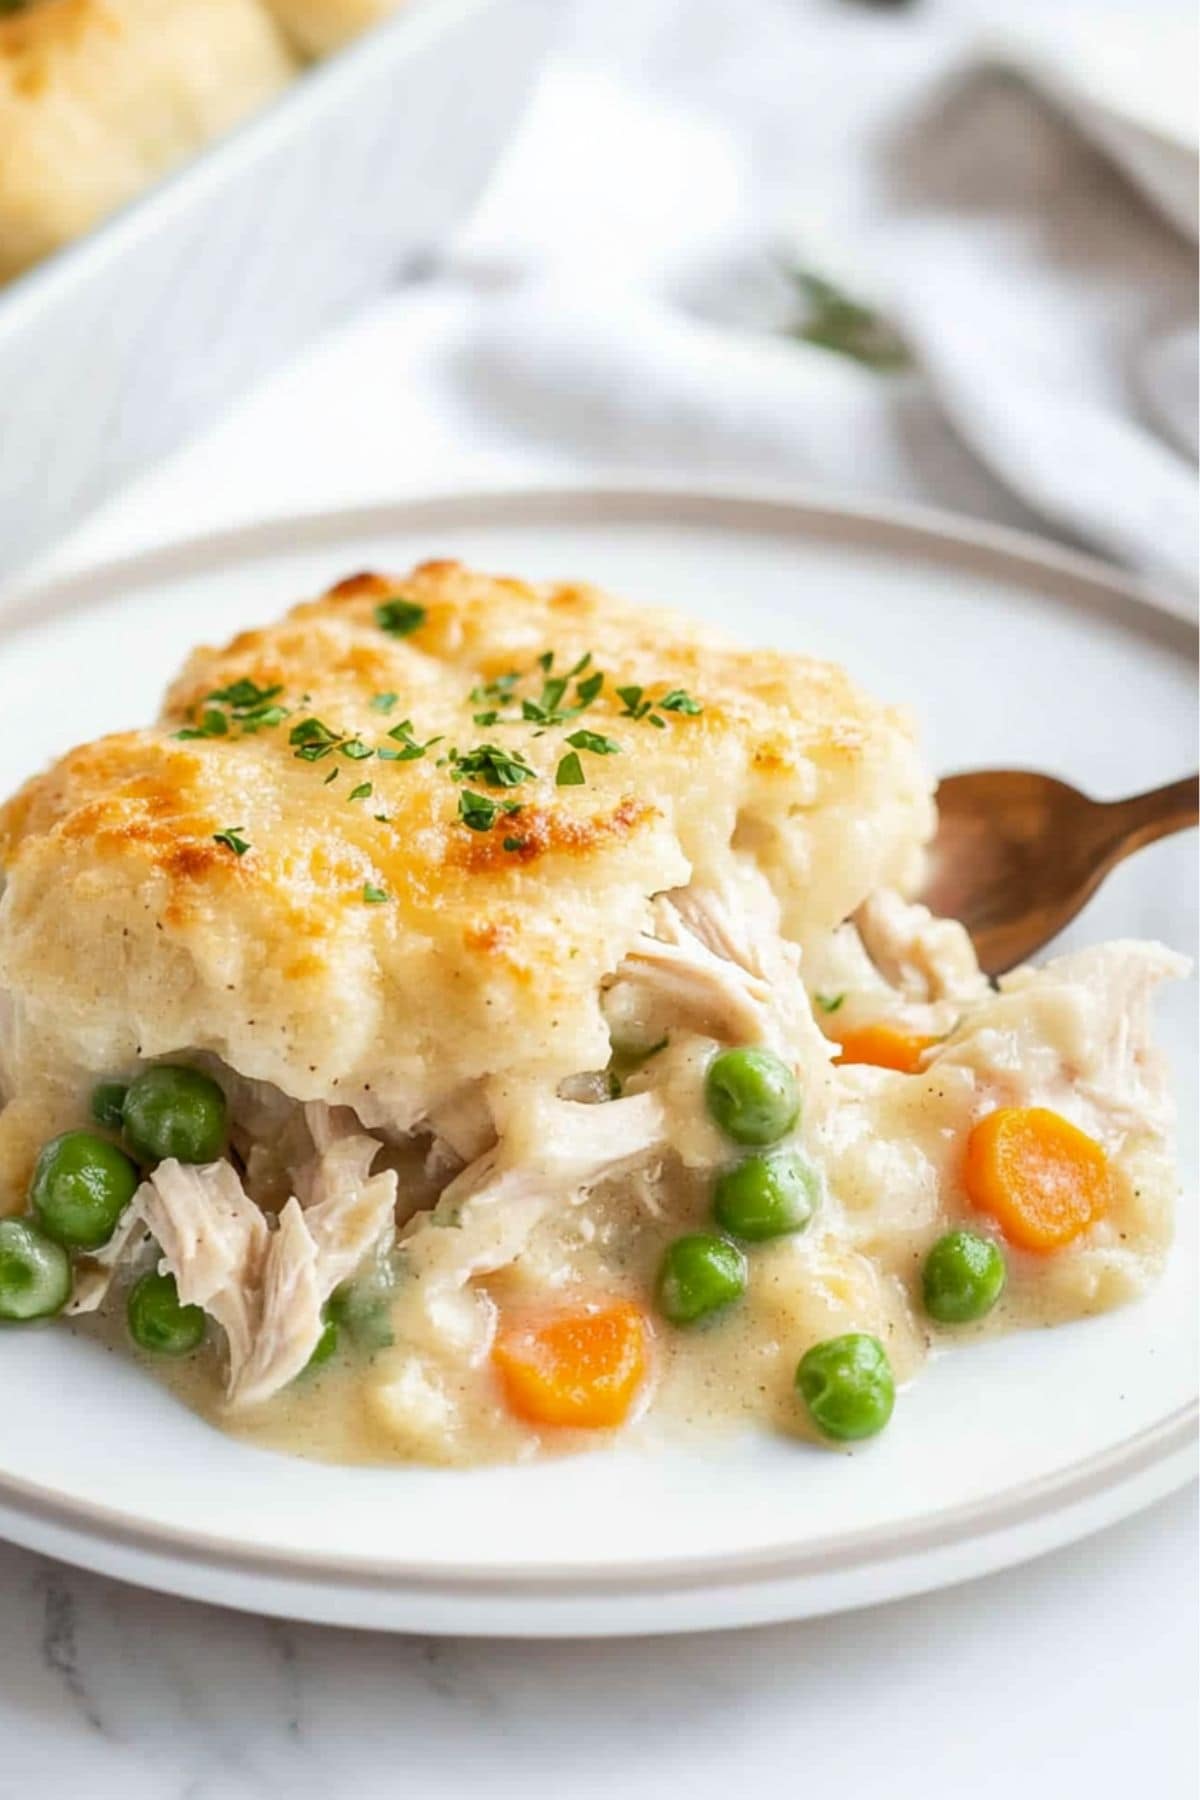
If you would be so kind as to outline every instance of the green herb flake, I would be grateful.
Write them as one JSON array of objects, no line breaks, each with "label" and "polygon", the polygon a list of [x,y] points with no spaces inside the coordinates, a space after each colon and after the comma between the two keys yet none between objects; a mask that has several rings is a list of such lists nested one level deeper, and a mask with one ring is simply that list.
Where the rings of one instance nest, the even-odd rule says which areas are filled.
[{"label": "green herb flake", "polygon": [[373,790],[372,782],[368,781],[359,784],[352,789],[347,797],[350,802],[371,797]]},{"label": "green herb flake", "polygon": [[591,705],[598,696],[603,686],[605,677],[602,672],[597,671],[578,683],[576,687],[576,707],[581,710]]},{"label": "green herb flake", "polygon": [[254,709],[273,699],[284,691],[279,683],[268,687],[261,687],[250,678],[242,678],[223,689],[215,690],[206,696],[209,701],[228,706],[237,711]]},{"label": "green herb flake", "polygon": [[481,778],[490,788],[511,788],[536,779],[536,773],[519,754],[513,754],[496,745],[483,744],[461,756],[451,756],[454,763],[454,779]]},{"label": "green herb flake", "polygon": [[790,333],[799,340],[844,356],[880,373],[892,373],[911,367],[912,357],[903,339],[892,324],[872,308],[852,298],[823,277],[801,267],[787,270],[801,303],[803,314]]},{"label": "green herb flake", "polygon": [[368,759],[374,755],[374,750],[358,739],[350,739],[340,744],[339,748],[342,755],[353,761],[359,761]]},{"label": "green herb flake", "polygon": [[288,710],[282,706],[268,704],[239,715],[239,721],[243,734],[253,735],[260,730],[280,724],[289,716]]},{"label": "green herb flake", "polygon": [[651,726],[661,730],[666,728],[666,723],[657,713],[649,713],[648,722]]},{"label": "green herb flake", "polygon": [[559,761],[556,773],[556,786],[560,787],[585,785],[585,778],[579,756],[574,750]]},{"label": "green herb flake", "polygon": [[504,851],[512,853],[522,850],[525,846],[526,840],[522,838],[513,836],[504,837],[502,846]]},{"label": "green herb flake", "polygon": [[425,621],[427,615],[425,606],[398,595],[382,603],[375,608],[375,619],[380,628],[391,635],[403,638],[415,632]]},{"label": "green herb flake", "polygon": [[482,832],[490,830],[494,823],[499,809],[496,802],[483,795],[464,789],[458,794],[458,820],[473,831]]},{"label": "green herb flake", "polygon": [[324,779],[323,785],[327,786],[337,780],[340,772],[339,768],[335,767]]},{"label": "green herb flake", "polygon": [[623,703],[625,710],[621,716],[641,719],[649,712],[651,703],[643,698],[644,690],[641,686],[628,685],[616,689],[617,696]]},{"label": "green herb flake", "polygon": [[388,901],[391,896],[383,889],[370,883],[365,883],[363,890],[363,901],[367,904],[379,904]]},{"label": "green herb flake", "polygon": [[592,654],[589,650],[578,660],[568,672],[568,679],[572,679],[582,674],[590,665],[592,661]]},{"label": "green herb flake", "polygon": [[833,995],[816,994],[814,997],[817,1005],[824,1014],[832,1014],[839,1010],[846,998],[846,992]]},{"label": "green herb flake", "polygon": [[385,714],[390,713],[396,704],[398,699],[397,693],[389,691],[376,694],[372,698],[370,704],[372,710]]},{"label": "green herb flake", "polygon": [[703,711],[703,707],[697,702],[683,689],[674,689],[656,703],[660,710],[694,716],[699,716]]},{"label": "green herb flake", "polygon": [[381,749],[378,753],[383,760],[402,761],[416,760],[424,756],[428,748],[443,740],[440,734],[421,744],[413,736],[411,720],[406,719],[390,730],[387,736],[401,745],[399,750],[392,751]]},{"label": "green herb flake", "polygon": [[230,849],[239,858],[246,854],[251,848],[250,842],[240,835],[241,827],[235,827],[223,830],[213,834],[213,840],[219,844]]},{"label": "green herb flake", "polygon": [[289,743],[294,747],[301,747],[322,744],[331,746],[340,740],[340,735],[315,717],[310,717],[297,723],[289,734]]},{"label": "green herb flake", "polygon": [[605,756],[620,753],[621,746],[611,738],[588,730],[580,729],[568,736],[565,741],[576,749],[586,750],[594,754]]},{"label": "green herb flake", "polygon": [[473,704],[482,704],[494,701],[505,705],[511,697],[512,692],[520,678],[519,671],[510,671],[475,687],[470,691],[469,698]]}]

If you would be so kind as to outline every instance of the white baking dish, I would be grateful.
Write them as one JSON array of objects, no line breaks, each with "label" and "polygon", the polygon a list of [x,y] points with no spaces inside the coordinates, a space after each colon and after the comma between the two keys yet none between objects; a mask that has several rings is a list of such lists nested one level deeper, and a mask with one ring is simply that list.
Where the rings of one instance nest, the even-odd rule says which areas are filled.
[{"label": "white baking dish", "polygon": [[472,204],[531,88],[557,11],[555,0],[411,0],[397,16],[305,75],[281,99],[93,231],[0,291],[0,571],[19,565],[139,466],[166,451],[313,334],[444,240]]}]

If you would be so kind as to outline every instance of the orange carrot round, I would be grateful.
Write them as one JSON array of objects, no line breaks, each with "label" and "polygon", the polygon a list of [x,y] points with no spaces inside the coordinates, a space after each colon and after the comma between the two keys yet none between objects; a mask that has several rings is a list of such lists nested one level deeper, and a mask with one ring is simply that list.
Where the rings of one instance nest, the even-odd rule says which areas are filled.
[{"label": "orange carrot round", "polygon": [[1107,1156],[1098,1143],[1062,1116],[1045,1108],[1000,1108],[976,1123],[968,1138],[963,1180],[972,1205],[994,1218],[1008,1240],[1021,1249],[1044,1254],[1058,1250],[1075,1240],[1105,1213],[1109,1190]]},{"label": "orange carrot round", "polygon": [[841,1042],[840,1054],[834,1059],[840,1064],[867,1064],[913,1074],[921,1069],[923,1054],[940,1039],[912,1033],[894,1024],[878,1021],[847,1031]]},{"label": "orange carrot round", "polygon": [[555,1313],[536,1319],[519,1319],[502,1325],[491,1353],[511,1411],[535,1425],[592,1429],[612,1428],[624,1422],[646,1376],[648,1332],[643,1312],[631,1302],[614,1301],[599,1306]]}]

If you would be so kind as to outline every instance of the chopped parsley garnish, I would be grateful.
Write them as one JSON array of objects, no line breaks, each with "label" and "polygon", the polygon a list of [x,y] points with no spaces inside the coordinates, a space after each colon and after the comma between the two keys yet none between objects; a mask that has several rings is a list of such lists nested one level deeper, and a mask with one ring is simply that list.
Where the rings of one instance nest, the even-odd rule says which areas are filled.
[{"label": "chopped parsley garnish", "polygon": [[[592,652],[587,652],[563,675],[553,675],[555,653],[551,650],[539,654],[533,668],[543,676],[539,696],[518,696],[516,690],[523,677],[520,671],[511,671],[478,685],[469,692],[470,702],[485,709],[474,716],[477,724],[488,727],[498,724],[529,722],[545,727],[564,723],[593,703],[603,687],[604,675],[598,671],[577,682],[592,662]],[[501,709],[510,705],[519,706],[519,712],[505,715]],[[576,680],[574,696],[568,699],[571,682]]]},{"label": "chopped parsley garnish", "polygon": [[703,707],[697,702],[683,689],[674,689],[656,703],[661,710],[695,716],[701,715]]},{"label": "chopped parsley garnish", "polygon": [[556,785],[560,787],[581,785],[585,785],[585,778],[579,756],[576,751],[572,751],[560,760],[556,773]]},{"label": "chopped parsley garnish", "polygon": [[371,748],[358,739],[350,739],[341,743],[339,747],[341,754],[354,761],[369,759],[375,753]]},{"label": "chopped parsley garnish", "polygon": [[823,1013],[832,1014],[840,1008],[846,999],[846,994],[843,992],[832,996],[820,994],[814,996],[816,1003]]},{"label": "chopped parsley garnish", "polygon": [[507,852],[514,852],[522,850],[525,846],[526,840],[518,837],[510,836],[503,839],[502,848]]},{"label": "chopped parsley garnish", "polygon": [[477,686],[470,691],[469,698],[472,703],[481,704],[494,701],[503,704],[508,702],[516,685],[521,678],[518,671],[511,671]]},{"label": "chopped parsley garnish", "polygon": [[372,797],[373,789],[372,783],[368,781],[359,784],[351,790],[347,798],[351,801]]},{"label": "chopped parsley garnish", "polygon": [[370,883],[365,883],[363,890],[363,902],[369,904],[378,904],[388,901],[391,896],[383,889]]},{"label": "chopped parsley garnish", "polygon": [[[249,678],[242,678],[228,686],[211,692],[206,697],[199,721],[180,730],[174,736],[183,740],[230,735],[231,724],[238,726],[243,734],[252,734],[264,728],[279,724],[290,715],[287,708],[273,703],[283,691],[281,685],[261,686]],[[192,708],[189,716],[196,717]]]},{"label": "chopped parsley garnish", "polygon": [[329,785],[336,781],[340,772],[339,768],[336,767],[328,773],[324,779],[323,785]]},{"label": "chopped parsley garnish", "polygon": [[588,730],[580,729],[567,737],[566,742],[575,748],[585,750],[597,755],[612,755],[620,753],[621,746],[611,738]]},{"label": "chopped parsley garnish", "polygon": [[315,717],[309,717],[294,726],[289,734],[289,743],[293,746],[307,746],[317,744],[332,745],[339,741],[340,735]]},{"label": "chopped parsley garnish", "polygon": [[253,734],[262,729],[274,726],[283,722],[289,715],[288,709],[276,704],[268,704],[239,715],[239,720],[244,734]]},{"label": "chopped parsley garnish", "polygon": [[653,701],[645,697],[645,690],[640,686],[631,685],[616,690],[626,709],[621,716],[640,720],[648,718],[650,723],[660,729],[664,728],[664,722],[653,709],[698,716],[704,709],[683,689],[673,689],[659,701]]},{"label": "chopped parsley garnish", "polygon": [[499,809],[497,803],[486,796],[465,789],[459,792],[458,805],[458,820],[470,829],[479,832],[489,831],[494,824]]},{"label": "chopped parsley garnish", "polygon": [[398,696],[396,692],[384,692],[374,695],[370,703],[372,710],[385,714],[391,712],[397,702]]},{"label": "chopped parsley garnish", "polygon": [[382,749],[377,753],[382,760],[397,761],[409,761],[418,759],[424,756],[428,748],[442,740],[440,735],[427,740],[423,745],[414,738],[411,720],[406,719],[391,729],[388,733],[389,738],[396,741],[402,748],[396,750]]},{"label": "chopped parsley garnish", "polygon": [[207,696],[208,700],[228,706],[236,711],[254,710],[277,696],[284,690],[280,684],[262,688],[249,678],[242,678],[225,688],[213,691]]},{"label": "chopped parsley garnish", "polygon": [[378,605],[375,610],[375,621],[383,631],[398,637],[406,637],[419,628],[425,620],[427,615],[425,606],[398,595]]},{"label": "chopped parsley garnish", "polygon": [[452,779],[481,778],[490,788],[511,788],[536,779],[536,773],[519,754],[513,754],[495,745],[484,744],[460,756],[451,755],[453,770]]},{"label": "chopped parsley garnish", "polygon": [[213,841],[233,851],[239,858],[248,852],[251,847],[250,842],[240,835],[241,827],[236,827],[223,830],[213,834]]}]

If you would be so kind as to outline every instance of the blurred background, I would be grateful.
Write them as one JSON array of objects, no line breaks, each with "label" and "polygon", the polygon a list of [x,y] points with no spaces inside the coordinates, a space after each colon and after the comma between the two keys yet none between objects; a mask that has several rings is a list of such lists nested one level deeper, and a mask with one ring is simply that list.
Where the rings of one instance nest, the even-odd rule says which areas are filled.
[{"label": "blurred background", "polygon": [[[370,197],[383,246],[367,278],[289,344],[286,303],[257,319],[261,347],[249,371],[187,421],[192,441],[130,474],[74,535],[59,529],[56,560],[75,563],[233,519],[469,484],[666,472],[675,478],[812,484],[844,495],[927,504],[1042,532],[1129,566],[1187,608],[1195,604],[1197,16],[1182,0],[637,0],[550,0],[522,58],[546,57],[521,119],[468,218],[440,243],[436,226],[414,245],[405,223],[415,186],[437,193],[437,168],[469,142],[502,75],[500,47],[463,32],[455,48],[456,83],[418,160],[377,162]],[[332,80],[339,62],[376,55],[409,24],[400,16],[304,81]],[[10,497],[16,497],[18,419],[12,387],[0,407]],[[343,256],[337,215],[317,215],[316,258]],[[242,330],[237,272],[249,259],[223,270],[229,335]],[[390,105],[402,117],[409,89],[397,61]],[[5,309],[34,274],[0,292],[0,357]],[[411,0],[414,19],[456,1]]]}]

